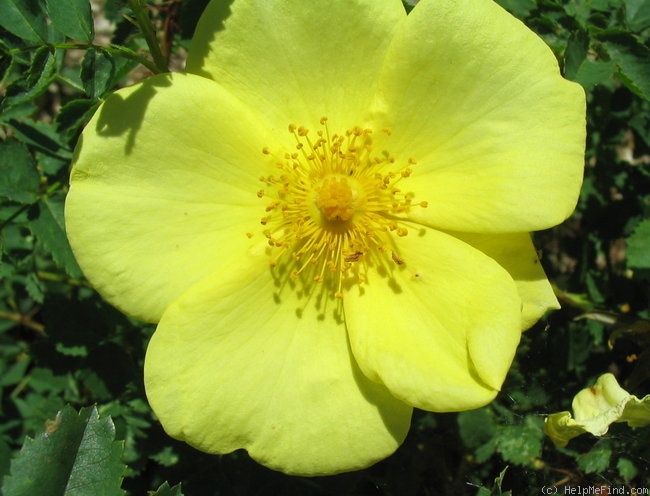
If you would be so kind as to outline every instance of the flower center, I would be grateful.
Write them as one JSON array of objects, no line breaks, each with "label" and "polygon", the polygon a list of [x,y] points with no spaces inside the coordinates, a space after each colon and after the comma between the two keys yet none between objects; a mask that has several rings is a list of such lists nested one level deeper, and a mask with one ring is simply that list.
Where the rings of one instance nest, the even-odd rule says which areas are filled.
[{"label": "flower center", "polygon": [[352,188],[345,177],[330,176],[325,178],[318,191],[318,195],[316,199],[316,203],[322,215],[327,221],[336,222],[348,221],[352,217],[355,212],[354,192]]},{"label": "flower center", "polygon": [[260,178],[266,187],[258,192],[258,197],[271,199],[261,220],[270,249],[271,266],[285,271],[292,279],[301,279],[307,284],[325,282],[339,299],[348,283],[365,283],[368,267],[404,263],[396,239],[409,234],[404,222],[406,213],[414,206],[427,207],[426,202],[413,203],[413,193],[404,193],[396,185],[412,174],[413,159],[409,159],[402,165],[386,151],[376,152],[373,148],[370,129],[353,128],[340,135],[330,133],[326,118],[321,118],[321,127],[312,139],[307,128],[290,125],[289,130],[296,140],[295,150],[274,157],[267,147],[262,150],[265,155],[272,156],[279,173]]}]

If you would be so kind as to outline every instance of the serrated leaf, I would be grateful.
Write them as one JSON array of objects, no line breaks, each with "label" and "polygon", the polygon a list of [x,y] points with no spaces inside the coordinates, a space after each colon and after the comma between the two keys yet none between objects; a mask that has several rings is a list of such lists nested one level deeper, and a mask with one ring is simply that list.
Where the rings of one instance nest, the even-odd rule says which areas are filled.
[{"label": "serrated leaf", "polygon": [[37,105],[32,101],[20,105],[16,105],[6,110],[2,110],[0,113],[0,123],[5,124],[13,120],[28,118],[33,115],[38,109]]},{"label": "serrated leaf", "polygon": [[523,425],[507,425],[500,428],[497,437],[497,450],[502,456],[505,461],[521,465],[527,465],[531,464],[533,460],[541,455],[543,435],[542,424],[536,425],[536,420],[529,416]]},{"label": "serrated leaf", "polygon": [[27,292],[34,301],[38,303],[43,303],[44,299],[44,291],[42,286],[39,280],[31,273],[25,280],[25,287]]},{"label": "serrated leaf", "polygon": [[626,458],[620,458],[617,463],[617,468],[621,476],[627,481],[634,479],[638,475],[638,470],[632,461]]},{"label": "serrated leaf", "polygon": [[38,42],[47,42],[48,26],[47,28],[46,13],[42,0],[0,0],[0,25],[8,31],[26,40]]},{"label": "serrated leaf", "polygon": [[589,452],[581,455],[577,458],[578,466],[584,471],[588,473],[595,473],[604,472],[609,467],[609,463],[612,455],[612,451],[611,442],[607,439],[603,439],[596,443]]},{"label": "serrated leaf", "polygon": [[74,257],[65,233],[64,220],[64,205],[62,200],[53,198],[46,198],[38,203],[39,213],[38,217],[30,222],[29,226],[32,232],[36,237],[38,241],[50,254],[59,267],[63,268],[71,278],[77,278],[81,277],[81,271]]},{"label": "serrated leaf", "polygon": [[105,51],[100,49],[91,48],[86,53],[82,62],[81,69],[81,79],[85,92],[92,98],[97,99],[104,95],[109,89],[115,73],[115,64],[111,55]]},{"label": "serrated leaf", "polygon": [[101,101],[95,101],[88,99],[78,99],[69,102],[61,108],[56,118],[57,130],[62,133],[65,133],[68,138],[72,139],[76,134],[87,122],[92,116]]},{"label": "serrated leaf", "polygon": [[56,0],[47,0],[48,11],[53,27],[69,38],[79,41],[83,41],[89,43],[93,40],[94,34],[93,23],[90,4],[89,0],[68,0],[64,1]]},{"label": "serrated leaf", "polygon": [[495,426],[493,417],[487,407],[482,409],[460,412],[457,418],[459,433],[464,445],[471,449],[475,449],[491,440],[495,433]]},{"label": "serrated leaf", "polygon": [[183,496],[181,488],[181,484],[176,485],[171,488],[166,480],[155,492],[149,492],[149,496]]},{"label": "serrated leaf", "polygon": [[172,447],[167,446],[159,452],[155,454],[150,456],[151,459],[164,466],[168,467],[178,463],[179,459],[179,455],[174,452]]},{"label": "serrated leaf", "polygon": [[56,72],[56,57],[55,52],[45,45],[36,50],[32,59],[26,78],[19,79],[11,84],[7,89],[6,95],[2,102],[2,107],[3,111],[13,106],[22,104],[30,101],[44,93],[55,78]]},{"label": "serrated leaf", "polygon": [[627,240],[627,259],[629,267],[640,269],[650,269],[650,219],[644,219],[637,227],[632,235]]},{"label": "serrated leaf", "polygon": [[69,405],[57,414],[55,420],[48,422],[44,433],[34,439],[27,438],[19,454],[11,463],[11,475],[5,478],[3,489],[5,496],[31,496],[43,493],[43,489],[47,488],[48,494],[68,496],[120,496],[125,493],[120,487],[125,467],[120,460],[124,443],[115,441],[115,429],[111,417],[100,419],[96,407],[84,408],[78,413]]},{"label": "serrated leaf", "polygon": [[486,462],[495,452],[497,448],[497,443],[495,437],[485,444],[476,449],[474,454],[475,456],[475,461],[480,464]]},{"label": "serrated leaf", "polygon": [[0,142],[0,196],[21,203],[32,203],[35,199],[35,193],[40,183],[40,177],[37,171],[33,158],[25,146],[17,140],[10,139]]},{"label": "serrated leaf", "polygon": [[29,375],[28,381],[30,389],[38,393],[43,393],[47,392],[60,393],[64,391],[69,385],[69,378],[65,375],[56,375],[49,368],[34,367],[31,371]]},{"label": "serrated leaf", "polygon": [[573,79],[574,81],[579,83],[586,89],[590,89],[595,86],[611,79],[615,71],[614,64],[610,61],[593,61],[585,59],[578,69]]},{"label": "serrated leaf", "polygon": [[[31,148],[48,155],[56,157],[63,160],[70,160],[72,157],[72,151],[65,145],[62,142],[61,136],[54,131],[52,124],[28,119],[21,120],[11,119],[5,124],[12,129],[14,136]],[[0,115],[4,114],[3,111]]]},{"label": "serrated leaf", "polygon": [[612,61],[617,66],[617,75],[621,82],[637,95],[647,100],[650,100],[650,50],[630,38],[622,40],[626,42],[610,41],[604,43],[605,48]]}]

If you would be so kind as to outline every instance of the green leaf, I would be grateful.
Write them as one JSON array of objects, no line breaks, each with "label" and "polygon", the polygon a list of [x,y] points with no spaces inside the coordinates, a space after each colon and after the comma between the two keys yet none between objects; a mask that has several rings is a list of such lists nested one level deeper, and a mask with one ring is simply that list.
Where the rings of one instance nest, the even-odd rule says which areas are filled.
[{"label": "green leaf", "polygon": [[497,0],[497,3],[517,17],[523,19],[529,16],[531,11],[536,9],[537,7],[535,0]]},{"label": "green leaf", "polygon": [[0,476],[9,473],[11,455],[12,451],[10,446],[4,439],[0,438]]},{"label": "green leaf", "polygon": [[115,427],[110,417],[100,419],[96,407],[80,409],[79,415],[71,406],[66,406],[57,414],[56,419],[47,423],[45,431],[35,439],[27,438],[19,454],[11,463],[11,475],[5,478],[3,489],[5,495],[18,496],[32,496],[43,493],[43,489],[47,488],[48,494],[68,496],[114,496],[123,495],[124,491],[120,487],[125,467],[120,461],[124,443],[115,441]]},{"label": "green leaf", "polygon": [[531,416],[527,416],[523,425],[507,425],[501,427],[497,436],[497,451],[502,455],[504,460],[519,465],[529,465],[533,463],[534,459],[540,457],[542,449],[543,431],[540,419],[535,418]]},{"label": "green leaf", "polygon": [[604,43],[605,48],[612,61],[617,66],[617,75],[621,82],[637,95],[647,100],[650,100],[650,50],[636,42],[631,38],[626,38],[620,41],[609,41]]},{"label": "green leaf", "polygon": [[33,300],[38,303],[43,303],[44,299],[44,289],[42,286],[41,282],[37,279],[35,275],[31,274],[25,278],[25,287],[28,293]]},{"label": "green leaf", "polygon": [[57,130],[68,138],[68,140],[73,140],[82,127],[87,123],[94,113],[101,102],[88,99],[77,99],[69,102],[63,106],[56,117]]},{"label": "green leaf", "polygon": [[168,467],[176,464],[179,460],[179,455],[174,452],[172,447],[166,446],[159,452],[155,454],[150,456],[151,459],[164,466]]},{"label": "green leaf", "polygon": [[506,466],[494,480],[494,486],[490,489],[485,487],[481,487],[477,493],[477,496],[511,496],[511,491],[507,491],[503,492],[502,489],[503,480],[505,476],[508,466]]},{"label": "green leaf", "polygon": [[459,429],[459,433],[464,445],[471,449],[475,449],[489,441],[495,435],[495,426],[493,417],[488,407],[475,410],[467,411],[459,413],[457,419]]},{"label": "green leaf", "polygon": [[625,17],[628,25],[632,31],[639,32],[648,27],[650,27],[650,0],[625,0]]},{"label": "green leaf", "polygon": [[73,40],[82,41],[88,43],[92,42],[94,35],[93,22],[89,0],[47,0],[48,9],[48,13],[54,28]]},{"label": "green leaf", "polygon": [[19,203],[32,203],[36,198],[35,193],[39,186],[40,182],[40,177],[35,165],[33,158],[26,147],[21,143],[14,139],[10,139],[0,142],[0,196]]},{"label": "green leaf", "polygon": [[44,6],[42,0],[0,0],[0,25],[8,31],[26,40],[37,42],[47,42],[48,37],[47,18]]},{"label": "green leaf", "polygon": [[14,385],[20,382],[24,378],[27,368],[31,361],[28,357],[20,357],[6,370],[4,370],[0,379],[0,385],[5,386]]},{"label": "green leaf", "polygon": [[91,98],[96,99],[102,97],[110,88],[115,72],[115,64],[111,55],[105,51],[100,49],[91,48],[86,52],[81,67],[81,80],[85,91]]},{"label": "green leaf", "polygon": [[183,496],[181,488],[181,484],[176,485],[171,488],[166,480],[155,492],[149,492],[149,496]]},{"label": "green leaf", "polygon": [[65,233],[64,220],[64,204],[62,200],[53,198],[46,198],[38,203],[39,210],[39,214],[37,218],[30,222],[29,226],[32,232],[36,237],[38,241],[50,254],[59,267],[63,268],[71,278],[79,278],[82,274],[80,269],[76,262]]},{"label": "green leaf", "polygon": [[42,122],[29,119],[18,120],[12,119],[5,124],[13,130],[15,137],[33,149],[48,155],[68,161],[72,158],[72,152],[67,145],[64,145],[60,135],[54,131],[53,125]]},{"label": "green leaf", "polygon": [[411,12],[415,5],[412,1],[402,0],[402,4],[407,13],[407,14]]},{"label": "green leaf", "polygon": [[589,37],[585,30],[578,30],[569,37],[564,56],[564,76],[574,81],[580,67],[585,60],[587,55],[589,44]]},{"label": "green leaf", "polygon": [[12,83],[7,89],[7,93],[2,103],[3,110],[32,100],[46,91],[56,76],[56,72],[57,64],[55,51],[46,46],[41,46],[34,54],[26,78],[19,79]]},{"label": "green leaf", "polygon": [[604,472],[609,466],[610,459],[612,455],[612,449],[610,439],[603,439],[596,443],[589,452],[581,455],[577,458],[578,466],[587,473],[595,473]]},{"label": "green leaf", "polygon": [[578,69],[573,79],[575,81],[582,85],[586,89],[590,89],[595,86],[603,83],[611,79],[615,71],[614,64],[610,61],[593,61],[585,59]]},{"label": "green leaf", "polygon": [[634,232],[627,240],[627,254],[628,266],[641,269],[650,269],[650,219],[645,219],[639,224]]},{"label": "green leaf", "polygon": [[620,458],[617,463],[617,468],[621,476],[627,481],[635,478],[638,473],[638,470],[632,461],[626,458]]},{"label": "green leaf", "polygon": [[3,42],[0,39],[0,82],[4,82],[6,78],[10,75],[14,65],[14,58],[11,54]]},{"label": "green leaf", "polygon": [[495,453],[497,446],[497,439],[493,438],[485,444],[476,449],[475,454],[475,461],[480,464],[485,462]]},{"label": "green leaf", "polygon": [[20,105],[16,105],[9,108],[0,112],[0,124],[5,124],[13,120],[29,118],[34,115],[34,113],[38,111],[38,108],[34,101],[30,101]]}]

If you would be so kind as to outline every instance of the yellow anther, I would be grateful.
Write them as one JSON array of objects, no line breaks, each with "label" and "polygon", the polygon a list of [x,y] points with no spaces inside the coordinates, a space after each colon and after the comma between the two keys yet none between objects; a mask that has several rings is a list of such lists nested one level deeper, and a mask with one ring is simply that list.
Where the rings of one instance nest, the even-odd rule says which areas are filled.
[{"label": "yellow anther", "polygon": [[[274,155],[267,146],[261,150],[266,155],[273,155],[276,166],[282,171],[275,175],[262,176],[259,180],[267,186],[257,191],[257,196],[272,199],[266,207],[268,215],[261,218],[261,224],[267,226],[263,231],[274,256],[270,266],[283,264],[285,277],[298,278],[305,284],[326,283],[334,298],[342,298],[347,281],[366,282],[365,270],[374,265],[384,265],[385,259],[397,265],[405,264],[399,253],[399,239],[408,233],[402,217],[414,206],[414,195],[408,191],[408,180],[413,171],[414,159],[397,159],[385,150],[374,150],[371,137],[374,130],[357,126],[336,134],[330,133],[327,116],[319,120],[320,127],[310,137],[308,128],[291,124],[287,127],[295,140],[295,148]],[[416,205],[426,207],[428,202],[420,201]],[[392,132],[386,128],[381,131],[389,136]]]}]

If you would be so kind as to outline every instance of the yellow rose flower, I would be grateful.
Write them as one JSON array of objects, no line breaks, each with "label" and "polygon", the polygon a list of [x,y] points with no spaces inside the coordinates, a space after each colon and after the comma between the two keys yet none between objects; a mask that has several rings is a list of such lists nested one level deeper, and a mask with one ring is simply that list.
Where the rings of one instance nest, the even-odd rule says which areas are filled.
[{"label": "yellow rose flower", "polygon": [[391,454],[406,436],[413,407],[440,412],[477,408],[491,401],[501,388],[523,330],[558,303],[540,266],[528,232],[557,225],[573,212],[581,185],[585,131],[585,103],[582,88],[561,78],[553,52],[520,22],[489,0],[422,0],[407,17],[400,0],[236,0],[232,2],[210,2],[197,27],[185,73],[159,75],[109,96],[86,128],[77,149],[66,207],[67,231],[76,256],[87,277],[106,299],[129,315],[158,324],[145,356],[145,385],[152,408],[169,434],[209,453],[227,453],[242,447],[263,465],[292,474],[328,474],[365,467]]}]

